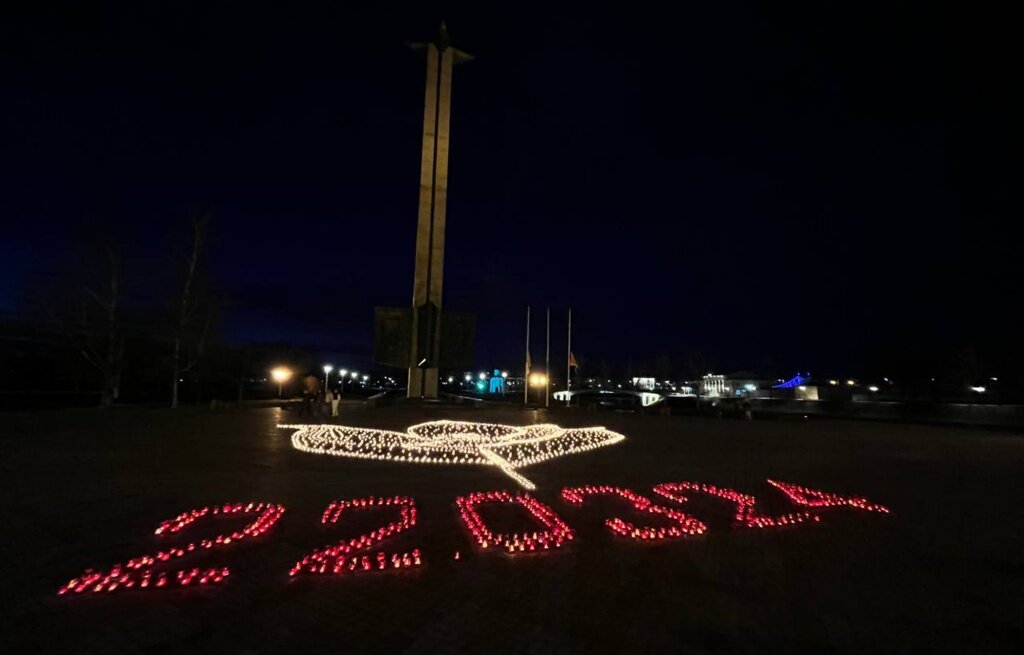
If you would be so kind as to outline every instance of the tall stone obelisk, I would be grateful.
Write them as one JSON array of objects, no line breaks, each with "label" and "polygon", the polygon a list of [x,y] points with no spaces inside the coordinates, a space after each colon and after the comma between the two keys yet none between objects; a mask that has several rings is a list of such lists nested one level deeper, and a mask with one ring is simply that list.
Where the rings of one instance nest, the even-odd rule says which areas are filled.
[{"label": "tall stone obelisk", "polygon": [[438,398],[438,372],[441,342],[441,312],[447,192],[452,68],[454,64],[472,59],[470,55],[453,48],[445,25],[442,21],[436,40],[432,43],[414,44],[412,48],[426,52],[426,76],[420,187],[413,300],[411,348],[412,358],[408,372],[407,394],[411,398]]}]

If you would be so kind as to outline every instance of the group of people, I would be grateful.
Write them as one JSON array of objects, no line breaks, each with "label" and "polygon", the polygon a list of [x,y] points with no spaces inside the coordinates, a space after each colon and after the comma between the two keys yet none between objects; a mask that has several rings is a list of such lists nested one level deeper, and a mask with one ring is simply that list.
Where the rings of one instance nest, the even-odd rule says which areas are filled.
[{"label": "group of people", "polygon": [[306,415],[313,417],[327,417],[328,405],[330,408],[330,417],[337,417],[339,414],[339,406],[341,397],[341,393],[337,388],[331,389],[326,389],[319,386],[315,388],[307,388],[302,391],[302,402],[299,416]]}]

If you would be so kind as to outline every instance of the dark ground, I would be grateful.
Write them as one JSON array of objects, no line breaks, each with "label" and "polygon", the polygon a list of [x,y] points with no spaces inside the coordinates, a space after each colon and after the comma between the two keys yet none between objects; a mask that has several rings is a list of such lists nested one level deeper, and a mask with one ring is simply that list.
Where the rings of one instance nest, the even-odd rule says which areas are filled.
[{"label": "dark ground", "polygon": [[[296,418],[276,409],[227,412],[126,409],[102,413],[90,410],[8,414],[3,431],[3,595],[2,652],[452,652],[1007,652],[1023,640],[1024,536],[1020,521],[1024,444],[1022,435],[973,429],[853,422],[751,422],[601,413],[553,413],[550,420],[565,425],[605,425],[628,436],[625,443],[527,468],[539,496],[577,530],[577,539],[561,552],[525,557],[474,551],[452,505],[455,496],[476,490],[517,489],[513,482],[495,470],[387,464],[304,454],[290,448],[290,433],[274,426]],[[610,512],[639,521],[623,504],[609,499],[574,508],[557,498],[562,485],[615,483],[645,494],[659,481],[697,480],[753,493],[771,510],[792,508],[764,480],[767,476],[840,493],[861,494],[894,510],[889,516],[844,509],[824,510],[821,523],[778,531],[733,530],[725,505],[691,496],[689,510],[710,525],[709,534],[679,542],[637,545],[614,537],[600,523]],[[57,588],[87,567],[100,568],[156,549],[155,525],[189,508],[219,502],[252,500],[283,502],[288,511],[271,533],[213,554],[209,561],[232,566],[232,575],[221,587],[56,597]],[[328,501],[370,495],[409,494],[419,501],[421,524],[395,541],[392,549],[423,548],[425,567],[410,571],[289,580],[286,570],[302,555],[354,531],[318,525]],[[425,419],[446,417],[512,423],[545,419],[542,412],[351,407],[346,422],[400,429]]]}]

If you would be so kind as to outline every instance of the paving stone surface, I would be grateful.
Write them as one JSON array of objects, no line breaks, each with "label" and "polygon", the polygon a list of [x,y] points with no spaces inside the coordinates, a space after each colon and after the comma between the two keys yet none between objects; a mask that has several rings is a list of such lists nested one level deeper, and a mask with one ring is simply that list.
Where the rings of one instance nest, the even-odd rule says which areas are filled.
[{"label": "paving stone surface", "polygon": [[[326,457],[297,452],[277,423],[299,420],[281,408],[229,411],[129,409],[8,414],[0,438],[4,495],[0,510],[3,575],[1,652],[420,653],[770,652],[815,653],[997,652],[1014,650],[1024,638],[1024,531],[1021,518],[1024,435],[962,428],[847,422],[711,420],[626,414],[402,407],[345,409],[344,423],[401,430],[424,420],[447,418],[517,424],[552,421],[565,426],[604,425],[627,436],[624,443],[526,468],[538,496],[576,530],[576,538],[561,551],[515,557],[475,549],[457,515],[454,497],[472,491],[519,490],[511,479],[488,467],[418,466]],[[725,503],[695,496],[679,508],[701,518],[710,528],[703,536],[656,544],[636,543],[614,536],[601,523],[608,515],[643,522],[624,502],[605,498],[574,507],[558,498],[563,485],[615,484],[646,494],[659,482],[702,481],[754,494],[767,512],[795,509],[765,478],[867,498],[892,508],[890,516],[839,508],[822,511],[820,523],[777,530],[737,530]],[[232,573],[223,586],[57,597],[56,589],[88,567],[101,568],[171,543],[211,536],[224,526],[210,522],[165,540],[152,534],[158,523],[190,508],[229,501],[271,501],[286,505],[287,512],[271,532],[193,561],[230,566]],[[367,528],[366,519],[321,527],[320,515],[332,499],[402,494],[416,497],[421,523],[393,541],[393,550],[422,549],[425,564],[420,569],[356,575],[288,578],[288,569],[301,555]]]}]

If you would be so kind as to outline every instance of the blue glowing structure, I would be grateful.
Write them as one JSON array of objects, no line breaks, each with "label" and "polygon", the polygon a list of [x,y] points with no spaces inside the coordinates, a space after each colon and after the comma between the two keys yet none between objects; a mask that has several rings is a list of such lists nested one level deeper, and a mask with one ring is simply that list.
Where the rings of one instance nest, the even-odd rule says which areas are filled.
[{"label": "blue glowing structure", "polygon": [[493,375],[490,379],[489,389],[489,393],[503,395],[505,394],[505,380],[501,375],[499,369],[494,369]]},{"label": "blue glowing structure", "polygon": [[810,374],[809,372],[804,376],[798,373],[792,378],[779,384],[773,386],[774,389],[784,389],[797,387],[806,384],[810,379]]}]

